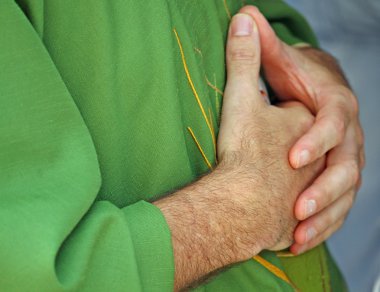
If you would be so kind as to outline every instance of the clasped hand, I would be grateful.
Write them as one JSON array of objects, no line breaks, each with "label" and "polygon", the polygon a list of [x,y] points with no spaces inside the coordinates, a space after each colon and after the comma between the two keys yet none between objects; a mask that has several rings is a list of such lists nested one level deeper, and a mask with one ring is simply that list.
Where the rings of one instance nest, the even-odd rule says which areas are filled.
[{"label": "clasped hand", "polygon": [[[279,41],[263,16],[253,6],[247,6],[232,18],[226,48],[227,82],[224,94],[221,122],[217,145],[219,163],[215,170],[189,185],[154,202],[164,216],[171,231],[175,266],[175,290],[179,290],[192,284],[197,285],[199,280],[219,269],[250,258],[264,249],[278,250],[290,246],[293,253],[300,253],[320,243],[341,225],[351,206],[360,180],[360,170],[364,163],[361,128],[358,121],[356,100],[347,86],[337,67],[326,65],[318,52],[302,51],[288,46]],[[264,68],[266,78],[283,102],[275,106],[268,104],[262,97],[259,90],[260,67]]]},{"label": "clasped hand", "polygon": [[[324,164],[323,158],[302,169],[293,169],[288,161],[289,150],[299,137],[306,133],[314,122],[314,118],[307,108],[298,102],[288,102],[278,106],[268,105],[260,94],[258,81],[261,64],[260,57],[260,40],[257,28],[252,18],[244,13],[234,17],[231,24],[226,51],[227,75],[227,81],[224,97],[221,124],[218,141],[219,170],[230,173],[230,178],[238,188],[228,205],[233,206],[247,216],[240,216],[240,222],[234,224],[241,227],[241,234],[237,243],[248,254],[240,253],[241,261],[252,256],[251,252],[259,239],[261,248],[272,249],[281,249],[289,246],[293,241],[293,231],[297,223],[293,213],[293,207],[298,196],[317,176],[323,168]],[[255,242],[250,241],[255,237]]]},{"label": "clasped hand", "polygon": [[[263,238],[265,248],[275,249],[287,247],[292,243],[291,250],[297,254],[312,248],[323,241],[341,226],[351,207],[360,182],[360,172],[364,164],[363,137],[358,118],[357,102],[334,59],[322,52],[314,49],[298,49],[287,46],[278,39],[265,19],[255,7],[246,6],[232,19],[226,52],[228,79],[226,87],[221,126],[218,142],[218,156],[222,167],[236,165],[241,168],[241,176],[252,172],[252,180],[255,180],[255,191],[262,191],[263,201],[259,203],[268,211],[266,221],[271,232],[266,233],[272,238]],[[287,101],[277,106],[267,105],[259,94],[258,81],[261,66],[263,66],[267,79],[282,101]]]}]

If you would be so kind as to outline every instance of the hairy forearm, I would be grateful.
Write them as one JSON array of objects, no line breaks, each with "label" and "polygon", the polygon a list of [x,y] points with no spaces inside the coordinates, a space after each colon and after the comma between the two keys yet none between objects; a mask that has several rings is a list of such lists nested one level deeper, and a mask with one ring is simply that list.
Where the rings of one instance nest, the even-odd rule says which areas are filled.
[{"label": "hairy forearm", "polygon": [[[257,239],[257,246],[251,246],[249,251],[243,252],[247,245],[244,241],[240,244],[241,222],[236,222],[235,218],[240,218],[248,216],[255,219],[255,207],[251,208],[253,214],[247,214],[247,210],[239,207],[239,204],[234,204],[234,198],[252,191],[244,188],[244,183],[238,186],[239,182],[233,173],[218,169],[212,173],[168,197],[158,200],[154,204],[160,208],[166,219],[171,230],[175,262],[175,290],[180,290],[206,278],[213,272],[221,268],[245,259],[245,254],[252,256],[262,250]],[[255,222],[259,227],[262,222]],[[251,238],[256,236],[252,233]]]},{"label": "hairy forearm", "polygon": [[263,102],[257,82],[252,82],[259,77],[260,63],[260,52],[258,31],[252,19],[244,13],[232,19],[226,50],[226,58],[228,77],[223,102],[223,109],[217,145],[219,164],[216,170],[177,192],[153,203],[163,212],[171,231],[175,262],[175,290],[183,289],[221,268],[248,259],[263,249],[279,250],[288,246],[292,243],[294,229],[298,221],[294,217],[293,209],[296,198],[315,177],[320,171],[324,163],[322,159],[301,169],[294,169],[288,163],[288,153],[290,148],[300,136],[308,130],[314,118],[306,108],[293,103],[283,108],[271,106]]},{"label": "hairy forearm", "polygon": [[[278,143],[280,134],[287,138],[289,131],[284,129],[273,135],[272,129],[265,128],[270,134],[260,134],[260,130],[253,134],[243,131],[248,137],[256,137],[255,142],[243,141],[237,145],[243,145],[241,152],[229,151],[223,154],[223,158],[215,170],[192,184],[153,203],[162,211],[171,230],[175,267],[175,291],[197,284],[206,279],[217,270],[235,263],[247,260],[264,249],[277,250],[288,247],[292,241],[292,233],[297,223],[293,215],[293,207],[295,198],[304,188],[320,169],[321,163],[317,162],[314,166],[297,171],[290,167],[287,160],[287,144]],[[251,147],[256,144],[254,154],[244,147]],[[276,152],[280,154],[274,158]],[[278,116],[277,111],[274,116]]]}]

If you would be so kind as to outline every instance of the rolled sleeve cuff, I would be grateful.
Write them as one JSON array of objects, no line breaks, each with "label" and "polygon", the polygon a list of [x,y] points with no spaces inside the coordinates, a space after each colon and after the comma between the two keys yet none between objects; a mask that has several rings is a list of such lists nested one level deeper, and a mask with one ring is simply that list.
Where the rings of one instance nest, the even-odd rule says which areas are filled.
[{"label": "rolled sleeve cuff", "polygon": [[164,217],[159,208],[145,201],[140,201],[132,205],[128,206],[123,209],[133,240],[134,249],[142,286],[144,291],[173,291],[174,283],[174,258],[170,230]]}]

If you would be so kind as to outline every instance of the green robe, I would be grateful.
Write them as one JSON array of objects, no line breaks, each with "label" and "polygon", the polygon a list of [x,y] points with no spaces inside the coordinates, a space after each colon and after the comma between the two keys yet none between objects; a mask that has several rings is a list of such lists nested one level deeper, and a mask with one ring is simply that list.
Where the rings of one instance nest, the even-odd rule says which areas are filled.
[{"label": "green robe", "polygon": [[[152,0],[147,1],[125,0],[17,0],[1,0],[0,5],[0,267],[0,291],[172,291],[174,268],[170,231],[160,210],[149,202],[194,180],[209,169],[207,163],[215,165],[215,142],[225,79],[224,49],[230,14],[235,14],[245,1],[235,0]],[[334,265],[322,245],[316,250],[301,257],[280,260],[272,251],[261,254],[268,261],[286,271],[298,288],[307,287],[307,291],[320,291],[343,283],[334,271]],[[249,260],[222,273],[200,289],[216,291],[291,291],[292,287],[255,260]],[[289,43],[307,42],[315,44],[315,39],[302,17],[279,0],[253,1],[269,19],[278,34]]]}]

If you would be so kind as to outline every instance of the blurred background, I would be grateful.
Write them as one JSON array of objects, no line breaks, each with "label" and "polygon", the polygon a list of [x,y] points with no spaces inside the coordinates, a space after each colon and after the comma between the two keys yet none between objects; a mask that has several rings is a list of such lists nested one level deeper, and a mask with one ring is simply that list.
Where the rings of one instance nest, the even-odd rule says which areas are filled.
[{"label": "blurred background", "polygon": [[321,47],[336,57],[339,61],[359,100],[361,121],[364,129],[366,142],[366,157],[367,163],[363,173],[363,184],[357,197],[356,202],[343,228],[328,241],[330,249],[345,277],[352,292],[373,291],[380,292],[380,0],[321,0],[317,1],[299,0],[285,0],[291,5],[301,12],[307,19],[315,31],[319,39]]}]

